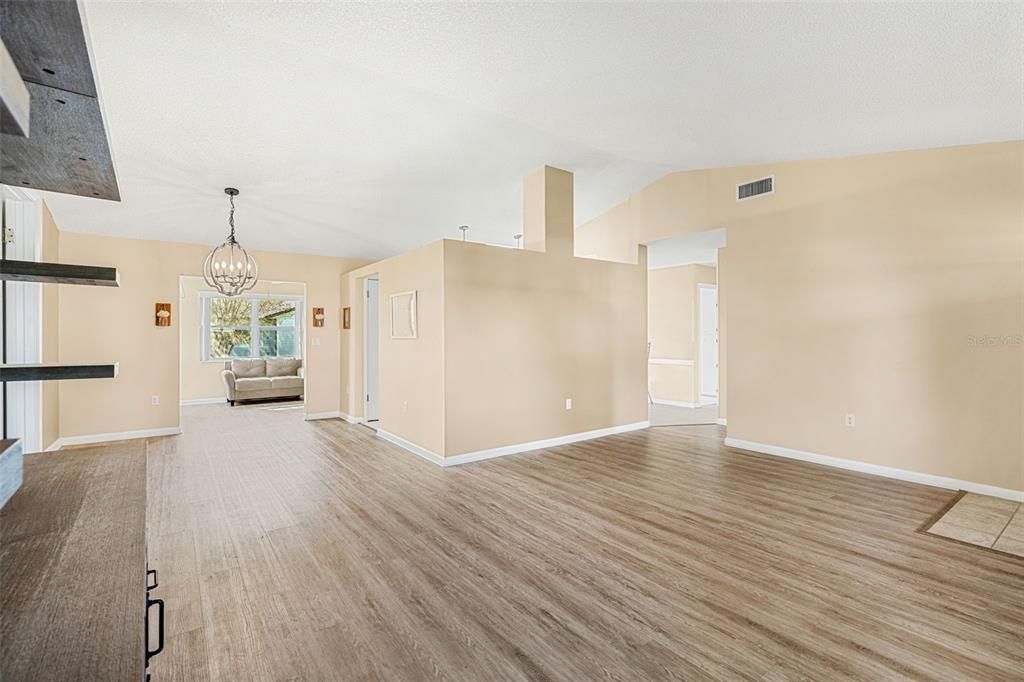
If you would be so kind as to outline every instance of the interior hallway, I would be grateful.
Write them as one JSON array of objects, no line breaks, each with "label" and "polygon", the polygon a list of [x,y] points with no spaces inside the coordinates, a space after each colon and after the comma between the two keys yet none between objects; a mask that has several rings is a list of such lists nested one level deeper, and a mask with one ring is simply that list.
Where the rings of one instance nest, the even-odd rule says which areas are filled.
[{"label": "interior hallway", "polygon": [[168,608],[168,649],[153,661],[154,679],[448,679],[452,680],[721,679],[1011,679],[1024,669],[1019,598],[1024,562],[915,531],[953,492],[724,448],[722,427],[657,428],[443,470],[375,437],[370,431],[336,420],[303,422],[301,410],[206,405],[183,408],[183,436],[148,440],[148,504],[149,548]]}]

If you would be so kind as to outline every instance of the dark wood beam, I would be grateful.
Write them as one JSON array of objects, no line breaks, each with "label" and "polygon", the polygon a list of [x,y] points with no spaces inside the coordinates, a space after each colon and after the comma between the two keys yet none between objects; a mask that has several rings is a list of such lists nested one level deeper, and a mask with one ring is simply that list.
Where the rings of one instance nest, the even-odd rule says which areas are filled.
[{"label": "dark wood beam", "polygon": [[1,0],[0,5],[0,37],[6,45],[24,81],[96,98],[97,93],[84,26],[76,0]]},{"label": "dark wood beam", "polygon": [[12,260],[0,260],[0,280],[13,281],[67,284],[119,287],[119,274],[116,268],[108,267]]},{"label": "dark wood beam", "polygon": [[32,83],[25,82],[31,96],[30,137],[0,134],[3,156],[0,166],[0,183],[93,198],[120,201],[120,195],[99,103],[96,98],[63,91]]},{"label": "dark wood beam", "polygon": [[0,0],[0,37],[31,99],[30,110],[26,108],[28,137],[12,133],[15,127],[9,116],[3,116],[0,142],[3,152],[0,162],[0,183],[82,196],[119,201],[120,196],[94,79],[83,20],[76,0]]},{"label": "dark wood beam", "polygon": [[118,363],[95,364],[75,363],[50,363],[46,364],[0,365],[0,382],[44,381],[115,378],[118,373]]}]

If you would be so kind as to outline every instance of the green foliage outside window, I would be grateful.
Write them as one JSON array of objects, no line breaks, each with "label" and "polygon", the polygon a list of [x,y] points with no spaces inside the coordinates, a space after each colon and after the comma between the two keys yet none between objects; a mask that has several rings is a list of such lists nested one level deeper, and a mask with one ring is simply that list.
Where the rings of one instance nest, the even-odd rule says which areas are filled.
[{"label": "green foliage outside window", "polygon": [[[209,346],[211,358],[252,357],[257,355],[253,342],[258,341],[258,356],[263,357],[299,357],[301,353],[297,329],[298,323],[299,301],[284,299],[233,297],[211,297],[208,302],[209,308]],[[255,326],[252,320],[255,312]]]},{"label": "green foliage outside window", "polygon": [[211,335],[211,357],[217,358],[224,357],[249,357],[251,352],[251,334],[249,330],[226,329],[213,329]]}]

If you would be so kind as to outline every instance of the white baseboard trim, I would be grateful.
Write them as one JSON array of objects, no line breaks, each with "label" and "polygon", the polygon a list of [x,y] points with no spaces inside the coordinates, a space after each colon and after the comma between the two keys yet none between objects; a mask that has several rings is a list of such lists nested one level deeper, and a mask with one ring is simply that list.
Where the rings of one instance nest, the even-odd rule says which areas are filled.
[{"label": "white baseboard trim", "polygon": [[432,451],[415,444],[396,435],[378,428],[376,431],[377,436],[401,447],[439,466],[446,466],[444,458],[438,454]]},{"label": "white baseboard trim", "polygon": [[599,429],[529,442],[467,453],[444,458],[444,466],[451,466],[503,456],[563,445],[633,431],[645,429],[650,427],[650,421],[643,421],[629,424]]},{"label": "white baseboard trim", "polygon": [[652,400],[654,404],[687,408],[694,408],[699,407],[697,403],[682,401],[678,401],[654,398]]},{"label": "white baseboard trim", "polygon": [[772,445],[726,437],[724,441],[725,446],[766,454],[809,462],[848,470],[952,490],[963,490],[1024,503],[1024,491],[1020,491],[967,481],[846,459]]},{"label": "white baseboard trim", "polygon": [[46,449],[46,451],[55,451],[67,446],[100,443],[163,436],[181,435],[181,427],[163,427],[165,428],[148,429],[131,431],[63,437],[59,438]]},{"label": "white baseboard trim", "polygon": [[358,417],[347,414],[343,412],[339,412],[340,418],[349,423],[354,424],[361,424],[365,421],[363,417]]},{"label": "white baseboard trim", "polygon": [[716,418],[715,422],[719,425],[726,426],[727,424],[727,419],[725,418]]},{"label": "white baseboard trim", "polygon": [[717,397],[709,396],[700,396],[697,405],[702,406],[716,405],[719,401]]},{"label": "white baseboard trim", "polygon": [[388,432],[378,429],[377,435],[442,467],[454,466],[514,454],[542,449],[648,428],[650,424],[649,420],[634,423],[523,443],[461,454],[449,457],[443,457],[436,453]]},{"label": "white baseboard trim", "polygon": [[305,421],[310,421],[328,419],[343,418],[341,411],[331,411],[333,412],[310,413],[306,414],[304,418]]},{"label": "white baseboard trim", "polygon": [[227,399],[222,396],[221,397],[190,399],[185,399],[180,401],[180,406],[193,405],[226,403]]},{"label": "white baseboard trim", "polygon": [[694,360],[670,358],[648,358],[648,364],[681,366],[694,366],[695,362]]}]

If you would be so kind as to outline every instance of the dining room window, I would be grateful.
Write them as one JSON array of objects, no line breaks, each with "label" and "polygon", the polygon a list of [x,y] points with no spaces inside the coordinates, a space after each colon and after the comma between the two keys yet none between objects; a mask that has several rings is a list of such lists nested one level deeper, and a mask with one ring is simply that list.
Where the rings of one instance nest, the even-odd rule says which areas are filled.
[{"label": "dining room window", "polygon": [[281,297],[256,295],[228,297],[206,292],[203,296],[203,361],[213,361],[233,358],[278,357],[302,358],[302,325],[303,299],[299,297]]}]

